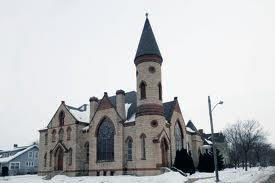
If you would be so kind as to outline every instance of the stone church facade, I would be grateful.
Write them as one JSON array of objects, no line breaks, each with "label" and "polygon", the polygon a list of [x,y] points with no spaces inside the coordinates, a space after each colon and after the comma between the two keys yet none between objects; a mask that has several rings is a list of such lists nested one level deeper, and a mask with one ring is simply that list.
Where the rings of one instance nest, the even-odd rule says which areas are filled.
[{"label": "stone church facade", "polygon": [[[156,41],[148,17],[146,19],[134,61],[136,68],[136,91],[126,92],[122,90],[117,90],[116,95],[110,97],[106,92],[101,99],[94,97],[89,98],[89,104],[85,104],[79,107],[69,106],[63,101],[45,129],[40,130],[39,171],[39,175],[45,175],[54,172],[61,172],[69,176],[88,175],[98,176],[101,175],[119,175],[123,174],[144,175],[154,175],[161,174],[161,167],[171,167],[175,159],[176,151],[182,148],[188,149],[189,144],[193,147],[198,147],[202,144],[201,139],[196,138],[198,135],[186,132],[185,122],[181,112],[180,106],[176,97],[171,101],[163,103],[162,94],[162,84],[161,73],[163,60]],[[196,148],[193,153],[198,157],[198,152]]]}]

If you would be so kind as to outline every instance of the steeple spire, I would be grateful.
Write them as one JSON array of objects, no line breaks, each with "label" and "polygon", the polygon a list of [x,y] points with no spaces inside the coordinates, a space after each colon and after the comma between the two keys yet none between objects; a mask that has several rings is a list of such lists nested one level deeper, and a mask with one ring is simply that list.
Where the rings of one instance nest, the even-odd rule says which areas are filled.
[{"label": "steeple spire", "polygon": [[144,26],[141,37],[139,43],[135,58],[135,59],[140,56],[145,55],[156,55],[162,58],[156,41],[148,18],[148,13],[146,13],[146,18]]}]

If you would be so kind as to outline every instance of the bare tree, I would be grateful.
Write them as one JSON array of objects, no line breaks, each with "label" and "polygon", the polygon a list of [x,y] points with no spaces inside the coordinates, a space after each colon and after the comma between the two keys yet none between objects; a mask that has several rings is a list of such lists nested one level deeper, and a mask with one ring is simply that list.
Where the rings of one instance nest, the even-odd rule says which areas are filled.
[{"label": "bare tree", "polygon": [[236,157],[243,157],[240,155],[244,155],[242,161],[244,162],[245,170],[247,171],[248,154],[256,145],[258,143],[265,141],[265,137],[263,129],[258,121],[254,120],[246,120],[242,121],[239,121],[236,123],[226,128],[224,133],[226,137],[227,142],[231,144],[231,155],[233,159],[236,168],[236,161],[239,159]]}]

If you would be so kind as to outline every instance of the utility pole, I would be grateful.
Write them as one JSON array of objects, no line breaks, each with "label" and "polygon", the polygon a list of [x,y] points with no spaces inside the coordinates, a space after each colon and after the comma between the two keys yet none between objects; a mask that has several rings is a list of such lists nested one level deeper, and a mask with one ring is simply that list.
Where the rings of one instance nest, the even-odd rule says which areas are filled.
[{"label": "utility pole", "polygon": [[[210,96],[208,96],[208,100],[209,112],[210,119],[211,131],[212,142],[213,150],[214,161],[215,169],[216,178],[216,182],[219,182],[219,178],[218,171],[217,162],[216,149],[214,137],[214,130],[213,126],[212,113],[213,110],[211,108],[211,103]],[[222,102],[217,103],[220,104],[222,104]],[[215,108],[217,104],[216,104],[214,108],[213,109]]]}]

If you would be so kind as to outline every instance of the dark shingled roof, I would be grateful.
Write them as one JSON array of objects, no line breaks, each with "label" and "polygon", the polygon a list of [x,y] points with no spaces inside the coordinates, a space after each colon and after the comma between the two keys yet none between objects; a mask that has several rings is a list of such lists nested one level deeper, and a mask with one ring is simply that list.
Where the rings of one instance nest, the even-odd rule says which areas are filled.
[{"label": "dark shingled roof", "polygon": [[[135,113],[137,104],[136,101],[137,101],[136,98],[136,92],[134,91],[129,92],[125,93],[125,103],[131,104],[128,110],[128,113],[126,115],[126,119],[128,119]],[[116,95],[109,97],[110,100],[114,107],[116,107]]]},{"label": "dark shingled roof", "polygon": [[[137,102],[136,92],[134,91],[129,92],[125,93],[125,103],[131,104],[128,110],[128,114],[127,112],[126,117],[127,120],[131,118],[134,113],[136,113],[137,104],[136,100]],[[170,102],[163,103],[164,110],[164,114],[167,121],[169,122],[173,111],[174,101],[170,101]],[[109,98],[115,108],[116,104],[116,95],[110,97]]]},{"label": "dark shingled roof", "polygon": [[172,101],[164,103],[163,104],[164,110],[164,114],[167,121],[170,122],[171,116],[172,116],[174,103],[176,101]]},{"label": "dark shingled roof", "polygon": [[198,130],[197,129],[191,120],[189,120],[186,126],[187,127],[191,128],[193,131],[197,132]]},{"label": "dark shingled roof", "polygon": [[143,55],[157,55],[161,57],[161,53],[160,52],[156,41],[154,35],[148,18],[146,18],[146,19],[142,33],[139,43],[135,58],[136,58]]}]

